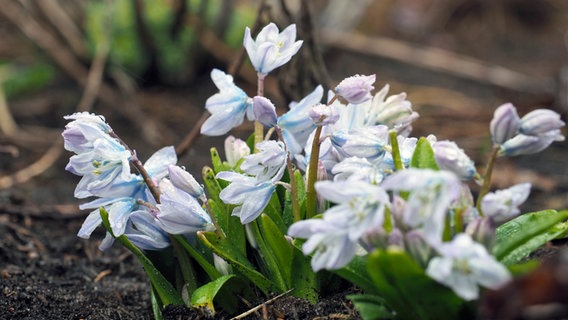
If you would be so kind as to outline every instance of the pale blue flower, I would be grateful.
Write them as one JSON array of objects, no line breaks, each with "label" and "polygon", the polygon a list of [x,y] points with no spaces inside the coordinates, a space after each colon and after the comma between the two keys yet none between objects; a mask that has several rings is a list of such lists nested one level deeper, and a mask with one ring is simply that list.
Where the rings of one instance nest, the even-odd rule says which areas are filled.
[{"label": "pale blue flower", "polygon": [[375,81],[376,76],[374,75],[367,76],[363,75],[357,75],[346,78],[339,83],[335,89],[336,94],[340,96],[346,100],[350,103],[355,104],[359,104],[369,100],[373,97],[370,92],[374,89],[373,84]]},{"label": "pale blue flower", "polygon": [[493,142],[496,144],[502,144],[506,141],[512,138],[516,135],[518,130],[520,126],[520,119],[516,109],[511,103],[507,103],[500,106],[495,110],[494,115],[490,123],[490,130]]},{"label": "pale blue flower", "polygon": [[469,180],[473,178],[476,172],[476,169],[474,163],[456,143],[452,141],[445,140],[434,143],[433,147],[435,160],[440,169],[447,170],[454,173],[462,180]]},{"label": "pale blue flower", "polygon": [[322,181],[316,183],[316,190],[320,196],[338,204],[332,207],[323,213],[323,219],[313,219],[296,222],[288,230],[289,235],[300,238],[308,238],[302,248],[304,254],[314,253],[311,264],[314,271],[322,269],[337,269],[346,265],[354,256],[359,243],[367,232],[372,229],[382,228],[385,207],[390,206],[388,195],[380,187],[361,181],[342,181],[338,182]]},{"label": "pale blue flower", "polygon": [[250,29],[246,26],[243,43],[253,66],[259,75],[265,76],[273,70],[288,62],[298,51],[304,41],[296,41],[296,25],[292,24],[286,28],[280,33],[277,26],[274,23],[270,23],[259,32],[255,40],[252,38]]},{"label": "pale blue flower", "polygon": [[216,86],[220,91],[207,99],[205,107],[212,115],[204,122],[201,128],[201,134],[212,136],[217,136],[225,134],[233,128],[238,126],[243,123],[246,113],[248,120],[254,120],[254,116],[252,108],[252,99],[247,96],[245,92],[233,83],[233,77],[217,69],[213,69],[211,73],[211,77]]},{"label": "pale blue flower", "polygon": [[147,210],[136,210],[130,214],[130,223],[128,223],[124,234],[135,246],[143,250],[159,250],[170,246],[169,235],[162,230],[154,221],[153,215]]},{"label": "pale blue flower", "polygon": [[238,162],[240,160],[244,157],[250,155],[250,149],[246,142],[231,135],[226,138],[224,142],[225,157],[228,163],[233,168]]},{"label": "pale blue flower", "polygon": [[255,119],[264,126],[268,128],[271,128],[275,126],[277,122],[277,118],[276,109],[274,105],[268,98],[261,96],[255,96],[253,99],[253,108]]},{"label": "pale blue flower", "polygon": [[404,170],[398,171],[384,179],[382,186],[386,190],[410,192],[403,212],[403,222],[408,226],[415,228],[423,228],[424,238],[431,244],[435,244],[441,241],[445,224],[445,220],[450,204],[458,198],[460,194],[460,182],[456,176],[452,173],[447,171],[435,171],[427,169],[417,169],[412,168]]},{"label": "pale blue flower", "polygon": [[439,244],[436,248],[440,256],[432,258],[426,270],[426,274],[438,282],[451,288],[458,296],[467,301],[474,300],[479,297],[479,285],[491,289],[497,289],[511,280],[511,276],[506,267],[497,261],[494,257],[489,254],[483,245],[474,242],[469,235],[461,233],[457,235],[451,242]]},{"label": "pale blue flower", "polygon": [[83,204],[78,208],[83,209],[96,209],[88,215],[78,233],[78,236],[82,238],[88,239],[93,231],[102,223],[102,219],[100,215],[100,208],[104,207],[108,214],[109,222],[112,231],[115,236],[119,236],[124,234],[130,213],[136,208],[137,204],[135,199],[130,197],[123,197],[119,198],[102,198]]},{"label": "pale blue flower", "polygon": [[232,182],[220,192],[219,196],[224,203],[236,205],[231,214],[240,218],[242,224],[246,224],[251,222],[259,216],[267,205],[275,189],[275,184],[270,181],[259,182],[256,178],[233,172],[224,171],[217,174],[216,178]]},{"label": "pale blue flower", "polygon": [[351,130],[347,132],[339,131],[332,135],[331,140],[335,146],[343,152],[347,156],[353,156],[371,159],[376,159],[384,155],[389,140],[388,127],[382,125],[365,127]]},{"label": "pale blue flower", "polygon": [[331,171],[334,176],[333,181],[352,180],[359,180],[368,182],[374,184],[380,183],[383,179],[383,172],[376,163],[371,163],[365,158],[353,157],[349,157],[336,164]]},{"label": "pale blue flower", "polygon": [[258,152],[245,157],[245,159],[241,164],[240,169],[247,174],[255,176],[258,182],[262,182],[270,180],[276,182],[280,180],[286,168],[287,158],[287,153],[283,142],[280,141],[268,140],[258,143],[256,146]]},{"label": "pale blue flower", "polygon": [[302,149],[306,144],[309,137],[316,127],[309,115],[309,113],[312,107],[321,101],[323,94],[323,89],[321,85],[319,85],[308,95],[298,102],[290,104],[290,110],[278,118],[277,124],[281,128],[285,143],[292,155],[295,155],[301,153]]},{"label": "pale blue flower", "polygon": [[347,230],[320,219],[311,219],[297,222],[289,227],[288,234],[295,237],[308,239],[302,246],[302,252],[306,255],[313,254],[311,261],[312,270],[317,271],[324,269],[331,270],[342,268],[349,263],[354,256],[358,247],[357,243],[350,240],[348,234]]},{"label": "pale blue flower", "polygon": [[86,152],[93,149],[93,142],[98,139],[109,139],[109,133],[112,132],[112,128],[106,123],[104,117],[86,112],[81,112],[63,117],[67,120],[74,120],[67,124],[62,135],[64,139],[64,148],[77,154]]},{"label": "pale blue flower", "polygon": [[518,215],[520,211],[518,207],[526,201],[530,193],[531,187],[531,183],[521,183],[523,184],[518,184],[506,189],[500,190],[486,194],[482,199],[481,204],[481,210],[486,217],[491,217],[498,222],[502,222]]},{"label": "pale blue flower", "polygon": [[180,189],[189,194],[193,197],[199,199],[204,197],[204,190],[201,184],[199,184],[193,176],[183,168],[178,166],[172,165],[168,165],[168,175],[171,182],[176,188]]},{"label": "pale blue flower", "polygon": [[185,234],[194,233],[201,230],[210,231],[214,229],[212,220],[195,198],[190,194],[176,187],[167,179],[163,179],[159,185],[161,193],[160,199],[160,203],[156,205],[158,210],[155,214],[156,221],[163,230],[171,234]]}]

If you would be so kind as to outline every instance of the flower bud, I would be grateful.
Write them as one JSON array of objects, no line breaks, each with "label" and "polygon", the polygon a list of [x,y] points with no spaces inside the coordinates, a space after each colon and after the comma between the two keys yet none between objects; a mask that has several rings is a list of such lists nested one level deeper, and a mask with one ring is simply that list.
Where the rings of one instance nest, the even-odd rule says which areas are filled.
[{"label": "flower bud", "polygon": [[310,110],[309,115],[312,120],[316,126],[321,126],[330,125],[336,123],[339,118],[339,114],[338,114],[333,106],[328,106],[324,104],[317,104]]},{"label": "flower bud", "polygon": [[396,246],[402,248],[404,248],[404,235],[399,228],[395,228],[389,233],[388,238],[388,242],[389,246]]},{"label": "flower bud", "polygon": [[335,90],[336,94],[340,96],[346,100],[350,103],[355,104],[359,104],[367,101],[372,98],[370,91],[374,89],[373,84],[375,81],[376,76],[374,75],[367,76],[361,75],[356,75],[345,79],[339,83]]},{"label": "flower bud", "polygon": [[406,249],[412,258],[422,266],[424,267],[427,266],[429,260],[432,254],[432,249],[425,240],[423,235],[421,231],[417,230],[411,230],[405,234]]},{"label": "flower bud", "polygon": [[435,143],[433,147],[434,151],[434,155],[436,162],[440,168],[454,173],[462,180],[468,180],[472,179],[476,172],[474,163],[457,144],[451,141],[440,141]]},{"label": "flower bud", "polygon": [[266,127],[269,128],[274,127],[277,123],[277,117],[276,110],[274,104],[270,100],[265,97],[259,96],[255,96],[253,99],[253,110],[256,120]]},{"label": "flower bud", "polygon": [[471,236],[473,240],[482,244],[488,249],[492,248],[495,241],[496,231],[496,226],[494,220],[490,217],[479,217],[469,222],[467,226],[466,225],[465,233]]},{"label": "flower bud", "polygon": [[520,119],[520,132],[526,135],[537,136],[555,130],[562,128],[566,124],[560,120],[560,115],[552,110],[546,109],[538,109],[528,113]]},{"label": "flower bud", "polygon": [[217,255],[218,254],[213,253],[213,261],[215,269],[222,275],[228,275],[232,273],[232,267],[223,259]]},{"label": "flower bud", "polygon": [[225,155],[228,162],[230,166],[234,167],[240,159],[246,156],[250,155],[250,149],[246,143],[246,142],[233,136],[228,136],[224,142]]},{"label": "flower bud", "polygon": [[563,141],[564,139],[559,130],[555,130],[546,134],[538,136],[531,136],[523,134],[519,134],[502,144],[499,151],[499,156],[512,156],[525,155],[537,153],[547,148],[553,141]]},{"label": "flower bud", "polygon": [[178,166],[173,165],[169,165],[168,168],[169,178],[172,183],[175,187],[180,189],[186,192],[195,198],[201,198],[204,194],[203,188],[195,179],[191,174],[182,168]]},{"label": "flower bud", "polygon": [[507,103],[502,105],[495,110],[493,118],[490,124],[490,130],[493,142],[497,144],[502,144],[506,141],[514,137],[519,129],[520,124],[520,120],[515,107],[511,103]]}]

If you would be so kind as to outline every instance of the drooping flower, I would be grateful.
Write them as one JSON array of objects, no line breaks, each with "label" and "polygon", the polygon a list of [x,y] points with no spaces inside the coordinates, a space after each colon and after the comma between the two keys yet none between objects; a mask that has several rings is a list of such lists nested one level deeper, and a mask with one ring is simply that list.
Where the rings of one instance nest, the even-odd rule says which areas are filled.
[{"label": "drooping flower", "polygon": [[408,191],[409,195],[403,211],[403,222],[410,227],[418,228],[422,228],[425,240],[432,244],[440,243],[445,224],[445,218],[451,203],[457,199],[460,193],[460,182],[454,174],[448,171],[435,171],[427,169],[421,169],[409,168],[409,169],[398,171],[384,179],[382,186],[385,190],[402,191]]},{"label": "drooping flower", "polygon": [[357,180],[366,181],[373,184],[379,184],[383,179],[383,174],[378,165],[370,162],[365,158],[353,157],[349,157],[336,164],[332,169],[333,177],[334,181],[351,180]]},{"label": "drooping flower", "polygon": [[251,30],[246,26],[243,43],[253,66],[259,75],[265,76],[273,70],[288,62],[298,51],[304,41],[296,41],[296,24],[290,25],[281,32],[279,32],[278,28],[274,23],[270,23],[262,29],[254,40],[251,35]]},{"label": "drooping flower", "polygon": [[242,224],[246,224],[251,222],[259,216],[267,205],[275,189],[275,185],[271,180],[260,182],[254,177],[227,171],[224,171],[217,174],[216,178],[232,182],[220,192],[219,197],[224,203],[236,205],[231,214],[240,218]]},{"label": "drooping flower", "polygon": [[226,138],[224,142],[224,146],[225,154],[228,164],[232,167],[234,167],[240,159],[250,154],[250,149],[246,143],[246,142],[231,135]]},{"label": "drooping flower", "polygon": [[141,209],[135,211],[130,214],[130,222],[127,226],[124,235],[137,247],[143,250],[159,250],[168,247],[170,243],[168,234],[161,229],[154,221],[154,218],[148,210]]},{"label": "drooping flower", "polygon": [[440,168],[455,173],[461,180],[469,180],[473,178],[476,172],[474,163],[465,153],[463,149],[459,148],[455,142],[446,140],[447,141],[439,141],[433,144],[434,154],[436,162]]},{"label": "drooping flower", "polygon": [[359,104],[369,100],[373,97],[370,92],[374,89],[373,85],[375,81],[376,76],[374,74],[369,76],[361,75],[357,75],[349,77],[343,80],[339,83],[335,89],[336,94],[340,96],[346,100],[350,103],[355,104]]},{"label": "drooping flower", "polygon": [[100,198],[85,204],[79,206],[80,209],[96,209],[88,215],[78,233],[78,236],[85,239],[88,239],[93,231],[102,223],[102,219],[100,215],[100,207],[104,208],[107,212],[110,226],[113,234],[117,236],[124,234],[130,214],[137,206],[135,199],[130,197],[122,197],[118,198]]},{"label": "drooping flower", "polygon": [[518,134],[501,145],[498,154],[500,156],[513,156],[534,154],[542,151],[552,144],[555,141],[564,141],[564,136],[560,132],[560,130],[555,130],[552,132],[538,136],[531,136],[523,134]]},{"label": "drooping flower", "polygon": [[506,141],[512,138],[516,135],[518,130],[520,126],[520,120],[515,107],[511,103],[507,103],[502,105],[495,110],[494,115],[490,123],[490,130],[493,142],[496,144],[502,144]]},{"label": "drooping flower", "polygon": [[384,155],[389,140],[388,127],[381,125],[376,126],[364,127],[351,130],[347,132],[339,131],[333,134],[331,138],[332,143],[347,156],[353,156],[371,159],[376,159]]},{"label": "drooping flower", "polygon": [[181,167],[173,165],[168,165],[168,175],[171,182],[176,188],[180,189],[189,194],[195,198],[199,199],[204,196],[204,191],[202,186],[196,180],[191,174]]},{"label": "drooping flower", "polygon": [[488,253],[484,246],[473,241],[469,235],[461,233],[457,235],[451,242],[439,244],[436,248],[440,256],[432,258],[426,270],[426,274],[438,282],[449,287],[460,297],[467,301],[474,300],[479,297],[479,285],[491,289],[496,289],[504,285],[511,279],[511,275],[505,266],[500,263],[492,256]]},{"label": "drooping flower", "polygon": [[220,91],[207,99],[205,107],[212,115],[204,122],[200,130],[202,134],[210,136],[217,136],[225,134],[235,127],[239,126],[244,120],[246,113],[248,120],[254,120],[254,116],[252,108],[252,99],[247,96],[245,92],[233,83],[233,77],[217,69],[211,70],[211,77],[216,86]]},{"label": "drooping flower", "polygon": [[271,128],[275,126],[277,122],[277,118],[276,109],[274,105],[268,98],[261,96],[255,96],[253,99],[253,109],[256,121],[257,121],[267,128]]},{"label": "drooping flower", "polygon": [[484,215],[492,218],[498,222],[502,222],[516,216],[520,213],[519,206],[526,201],[530,193],[531,187],[531,183],[521,183],[523,184],[518,184],[506,189],[488,193],[483,198],[481,202],[481,209]]},{"label": "drooping flower", "polygon": [[155,214],[155,219],[159,226],[165,231],[171,234],[185,234],[194,233],[201,230],[210,231],[214,229],[211,219],[195,198],[190,194],[178,188],[168,179],[162,179],[159,185],[161,193],[160,203],[156,205],[158,210]]},{"label": "drooping flower", "polygon": [[104,117],[86,112],[80,112],[63,117],[67,120],[73,120],[66,125],[62,135],[64,139],[64,146],[66,150],[71,151],[77,154],[93,150],[93,142],[99,139],[109,139],[109,133],[112,132],[112,128],[105,121]]}]

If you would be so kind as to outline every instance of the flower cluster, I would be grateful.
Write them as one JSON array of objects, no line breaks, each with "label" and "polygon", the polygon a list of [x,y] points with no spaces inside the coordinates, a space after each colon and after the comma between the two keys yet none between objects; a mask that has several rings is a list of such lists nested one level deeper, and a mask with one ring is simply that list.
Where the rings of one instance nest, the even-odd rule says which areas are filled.
[{"label": "flower cluster", "polygon": [[[454,141],[439,141],[435,136],[411,137],[412,124],[418,117],[405,93],[390,95],[386,84],[374,95],[375,75],[357,75],[344,79],[324,97],[324,87],[318,86],[300,101],[290,103],[288,111],[278,116],[274,102],[264,95],[262,86],[252,98],[235,84],[232,76],[215,69],[210,75],[219,92],[208,98],[204,106],[211,114],[201,128],[202,135],[224,135],[247,119],[256,122],[254,134],[249,143],[230,135],[225,141],[225,162],[221,160],[215,149],[212,153],[213,168],[203,169],[206,189],[179,165],[173,147],[162,148],[142,166],[134,152],[121,141],[102,117],[86,113],[79,113],[66,117],[70,122],[63,133],[66,149],[74,153],[66,169],[82,177],[75,192],[77,198],[97,197],[81,208],[97,209],[88,216],[78,235],[87,239],[94,229],[104,221],[102,211],[108,212],[106,247],[116,238],[124,236],[141,250],[160,250],[171,245],[182,269],[184,288],[197,294],[197,279],[208,279],[207,288],[215,291],[231,277],[245,277],[264,293],[292,290],[296,296],[315,300],[320,289],[314,272],[332,271],[367,290],[381,295],[392,314],[405,315],[391,286],[411,281],[405,278],[409,275],[421,281],[405,284],[405,288],[430,289],[452,295],[455,301],[469,301],[479,298],[480,287],[496,289],[513,278],[506,266],[517,262],[545,241],[568,233],[568,225],[555,224],[568,217],[568,212],[549,211],[521,215],[520,207],[528,198],[532,185],[524,183],[490,193],[491,171],[496,157],[536,153],[565,138],[560,131],[564,124],[557,112],[540,108],[520,118],[514,106],[506,103],[498,108],[489,126],[494,147],[484,175],[478,173],[475,164]],[[303,41],[296,41],[295,25],[281,31],[271,22],[253,40],[250,29],[245,30],[244,46],[257,73],[259,87],[270,73],[290,60],[300,49]],[[160,303],[178,301],[169,290],[157,292]],[[154,287],[169,287],[156,273],[149,272]],[[470,191],[471,180],[483,185],[478,193]],[[392,261],[406,261],[407,265],[398,270],[392,268]],[[368,263],[364,271],[352,271],[361,263]],[[506,237],[513,224],[516,234],[510,240]],[[523,232],[522,223],[536,224]],[[207,275],[195,276],[196,266]],[[510,219],[520,219],[509,226]]]}]

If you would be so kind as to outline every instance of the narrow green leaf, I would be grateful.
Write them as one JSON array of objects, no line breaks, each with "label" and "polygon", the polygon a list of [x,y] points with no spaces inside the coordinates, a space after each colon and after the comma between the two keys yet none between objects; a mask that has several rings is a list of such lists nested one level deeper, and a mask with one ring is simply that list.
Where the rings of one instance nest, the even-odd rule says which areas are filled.
[{"label": "narrow green leaf", "polygon": [[524,214],[498,227],[496,231],[496,240],[492,252],[495,257],[500,260],[507,256],[527,242],[538,235],[547,233],[550,228],[562,221],[568,219],[568,210],[559,211],[553,210],[545,210],[543,211],[534,212]]},{"label": "narrow green leaf", "polygon": [[282,214],[283,209],[281,205],[280,201],[276,192],[274,192],[271,197],[267,206],[263,212],[270,217],[278,227],[281,232],[284,233],[287,231],[287,227],[283,219],[283,212]]},{"label": "narrow green leaf", "polygon": [[214,298],[224,285],[231,279],[235,277],[235,275],[232,274],[228,275],[222,276],[196,289],[192,294],[190,300],[190,306],[198,308],[207,308],[213,316],[215,312],[213,302]]},{"label": "narrow green leaf", "polygon": [[108,214],[104,208],[100,208],[100,214],[104,225],[108,232],[118,241],[135,255],[143,266],[162,304],[165,305],[173,304],[178,305],[183,305],[184,303],[180,295],[174,288],[171,283],[167,280],[144,254],[141,250],[136,247],[127,237],[123,235],[116,237],[112,232],[108,218]]},{"label": "narrow green leaf", "polygon": [[258,272],[242,252],[231,245],[230,239],[220,238],[213,232],[198,232],[198,237],[203,243],[214,251],[218,255],[232,265],[234,269],[257,286],[264,294],[268,294],[273,291],[275,287],[274,283]]},{"label": "narrow green leaf", "polygon": [[151,304],[152,310],[154,317],[155,320],[163,320],[163,316],[162,311],[163,306],[160,302],[160,301],[156,295],[157,294],[152,284],[151,285],[150,296],[151,300]]},{"label": "narrow green leaf", "polygon": [[414,152],[411,160],[410,167],[414,168],[440,170],[435,160],[434,156],[434,152],[429,141],[425,138],[421,137],[418,141]]},{"label": "narrow green leaf", "polygon": [[172,237],[180,244],[195,261],[199,264],[212,280],[218,279],[221,275],[214,266],[210,263],[194,248],[189,244],[183,236],[179,235],[173,235]]},{"label": "narrow green leaf", "polygon": [[223,190],[218,180],[216,179],[214,170],[209,167],[205,166],[202,170],[202,176],[209,195],[209,198],[214,200],[217,201],[222,202],[219,197],[219,193]]},{"label": "narrow green leaf", "polygon": [[396,314],[398,319],[459,319],[464,303],[452,290],[436,282],[425,274],[424,270],[406,253],[400,249],[391,248],[386,251],[378,250],[369,255],[367,267],[369,274],[378,290],[380,296],[384,298],[388,305]]},{"label": "narrow green leaf", "polygon": [[499,260],[502,263],[506,265],[510,265],[518,263],[524,258],[537,249],[548,242],[561,236],[566,234],[568,231],[568,222],[562,222],[553,226],[544,232],[536,235],[526,241],[515,248]]},{"label": "narrow green leaf", "polygon": [[347,295],[346,298],[352,301],[356,309],[359,313],[363,320],[369,320],[390,319],[394,318],[394,315],[386,306],[385,300],[381,297],[376,295],[366,294],[354,294],[350,295]]},{"label": "narrow green leaf", "polygon": [[227,171],[231,169],[229,165],[224,163],[223,163],[218,152],[216,148],[215,149],[214,147],[210,149],[210,154],[212,162],[213,169],[215,173],[218,173],[223,171]]},{"label": "narrow green leaf", "polygon": [[294,288],[293,295],[299,298],[307,300],[312,303],[317,303],[319,296],[318,294],[320,286],[318,275],[318,273],[313,272],[310,262],[311,260],[309,256],[305,256],[302,251],[295,247],[293,247],[293,260],[291,268],[292,272],[291,279],[291,288]]},{"label": "narrow green leaf", "polygon": [[283,280],[283,286],[282,291],[285,291],[291,288],[291,284],[293,256],[293,248],[289,242],[285,239],[284,235],[269,216],[262,214],[261,216],[260,230],[267,246],[265,252],[274,257],[274,262],[277,264],[271,268],[274,272],[278,272]]},{"label": "narrow green leaf", "polygon": [[233,206],[227,205],[220,201],[216,201],[212,199],[209,199],[208,202],[210,208],[222,232],[227,238],[231,239],[232,244],[237,248],[241,250],[244,254],[246,250],[246,246],[245,229],[241,223],[239,218],[231,215]]}]

